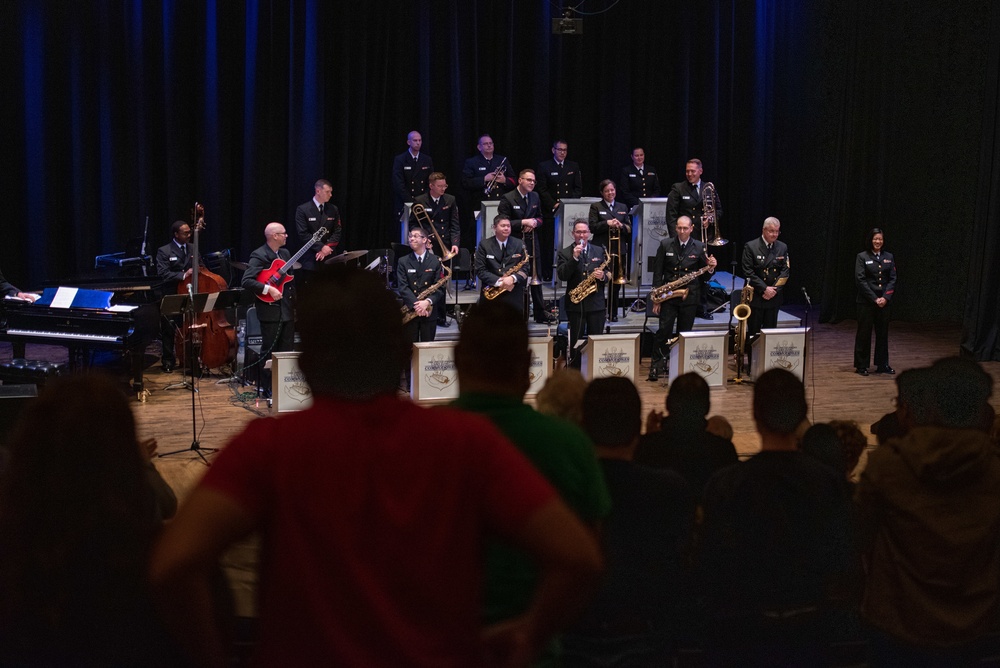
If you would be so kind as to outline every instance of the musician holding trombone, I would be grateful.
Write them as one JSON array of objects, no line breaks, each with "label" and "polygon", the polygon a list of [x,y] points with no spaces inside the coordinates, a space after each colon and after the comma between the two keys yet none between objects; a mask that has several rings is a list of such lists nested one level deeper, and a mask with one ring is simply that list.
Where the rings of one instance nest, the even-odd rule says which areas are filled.
[{"label": "musician holding trombone", "polygon": [[676,320],[678,333],[692,330],[699,302],[702,285],[714,271],[717,264],[716,258],[706,255],[706,247],[699,240],[692,238],[693,224],[689,216],[679,216],[676,222],[676,236],[663,238],[658,246],[654,265],[653,289],[676,281],[704,267],[710,268],[698,278],[687,283],[674,293],[678,296],[669,298],[660,303],[654,304],[653,313],[659,316],[659,326],[654,338],[653,351],[648,381],[657,381],[660,373],[666,373],[666,362],[669,358],[669,350],[666,345],[667,341],[674,337],[674,325]]},{"label": "musician holding trombone", "polygon": [[[705,243],[712,241],[714,235],[718,233],[718,224],[722,216],[722,205],[714,186],[710,189],[708,196],[712,197],[711,216],[705,216],[705,200],[706,192],[703,186],[708,185],[702,181],[703,167],[701,159],[691,158],[685,163],[685,181],[674,183],[668,195],[667,211],[668,223],[672,235],[676,235],[675,227],[677,219],[682,215],[690,218],[694,227],[693,235],[695,239]],[[710,320],[714,318],[708,309],[707,300],[707,291],[702,291],[697,317]]]},{"label": "musician holding trombone", "polygon": [[627,270],[629,263],[629,242],[632,230],[628,206],[617,198],[616,184],[608,178],[599,183],[602,200],[591,205],[589,213],[589,223],[595,243],[607,249],[611,256],[611,264],[609,270],[613,277],[610,283],[609,306],[609,318],[611,322],[618,322],[619,292],[628,279]]},{"label": "musician holding trombone", "polygon": [[550,324],[553,320],[546,310],[542,289],[541,263],[543,259],[542,245],[538,230],[543,226],[542,209],[539,195],[534,191],[536,183],[536,173],[530,169],[524,169],[518,174],[518,187],[503,196],[498,205],[498,214],[509,219],[512,236],[523,240],[525,249],[532,259],[528,268],[530,291],[533,309],[534,321],[540,324]]},{"label": "musician holding trombone", "polygon": [[[606,269],[609,257],[604,248],[590,242],[591,231],[587,220],[580,218],[573,221],[573,243],[559,251],[557,262],[557,277],[566,283],[565,309],[569,318],[570,340],[570,365],[578,368],[577,343],[584,335],[599,334],[603,331],[606,307],[604,286],[608,278]],[[578,302],[573,299],[583,296]],[[587,290],[580,288],[583,283]]]},{"label": "musician holding trombone", "polygon": [[433,317],[435,309],[443,306],[445,290],[441,288],[421,299],[417,299],[419,295],[436,282],[441,274],[442,266],[438,258],[426,248],[427,236],[420,227],[413,227],[408,233],[408,243],[412,252],[400,258],[397,264],[397,292],[405,307],[412,309],[417,316],[404,325],[405,335],[410,342],[429,342],[435,340],[437,319]]}]

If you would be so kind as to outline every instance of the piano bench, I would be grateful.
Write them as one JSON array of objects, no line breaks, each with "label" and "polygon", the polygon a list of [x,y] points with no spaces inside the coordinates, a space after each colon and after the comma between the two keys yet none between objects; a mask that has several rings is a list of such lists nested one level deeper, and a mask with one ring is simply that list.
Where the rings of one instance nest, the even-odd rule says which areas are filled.
[{"label": "piano bench", "polygon": [[48,380],[67,373],[67,365],[63,363],[56,363],[38,360],[28,360],[21,358],[16,358],[0,364],[0,380],[4,384],[14,384],[31,383],[41,386]]}]

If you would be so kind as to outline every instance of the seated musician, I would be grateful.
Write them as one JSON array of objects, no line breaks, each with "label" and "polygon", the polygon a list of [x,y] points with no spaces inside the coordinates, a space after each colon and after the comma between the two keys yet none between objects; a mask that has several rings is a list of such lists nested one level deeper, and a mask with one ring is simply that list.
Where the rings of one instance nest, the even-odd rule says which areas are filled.
[{"label": "seated musician", "polygon": [[[294,314],[292,305],[290,284],[278,287],[261,281],[260,276],[264,271],[270,269],[275,260],[282,260],[281,266],[290,259],[290,254],[284,247],[288,236],[283,225],[277,222],[271,222],[265,228],[265,243],[251,253],[241,284],[243,288],[258,297],[255,304],[262,335],[261,358],[266,360],[272,352],[292,351],[294,339]],[[271,386],[266,374],[261,383],[266,388]]]},{"label": "seated musician", "polygon": [[36,294],[23,292],[14,286],[5,279],[1,270],[0,272],[0,296],[5,297],[14,297],[33,302],[40,296]]},{"label": "seated musician", "polygon": [[[523,242],[519,239],[511,236],[511,221],[506,216],[498,215],[493,222],[494,236],[484,239],[478,246],[475,256],[475,271],[481,285],[481,301],[487,300],[487,290],[491,288],[501,289],[502,293],[497,299],[509,304],[524,313],[524,287],[527,281],[527,272],[522,262],[525,258],[525,250]],[[522,264],[522,268],[515,270],[517,264]]]},{"label": "seated musician", "polygon": [[404,325],[406,336],[410,342],[429,342],[435,339],[437,324],[437,319],[433,316],[435,308],[443,306],[445,291],[443,286],[424,298],[418,299],[420,294],[438,281],[442,271],[442,265],[438,258],[426,248],[427,236],[421,228],[415,227],[409,231],[408,240],[412,253],[400,258],[397,264],[397,291],[405,306],[415,312],[417,316]]},{"label": "seated musician", "polygon": [[[188,246],[191,235],[190,224],[178,219],[171,226],[172,240],[167,244],[158,248],[156,255],[156,268],[158,276],[164,280],[162,291],[164,295],[176,294],[179,283],[192,275],[192,248],[190,252]],[[176,329],[181,326],[181,318],[177,316],[170,317],[160,316],[160,323],[162,348],[161,357],[162,370],[167,373],[172,372],[176,365],[174,338]]]}]

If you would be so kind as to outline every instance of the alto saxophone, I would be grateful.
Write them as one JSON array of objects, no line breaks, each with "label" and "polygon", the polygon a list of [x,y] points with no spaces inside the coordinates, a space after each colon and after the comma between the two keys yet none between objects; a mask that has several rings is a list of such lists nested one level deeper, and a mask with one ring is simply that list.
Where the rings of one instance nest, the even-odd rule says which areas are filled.
[{"label": "alto saxophone", "polygon": [[679,298],[683,298],[687,296],[688,290],[679,288],[690,283],[703,274],[711,269],[708,264],[697,271],[687,274],[676,280],[652,289],[648,296],[655,304],[659,304],[670,299]]},{"label": "alto saxophone", "polygon": [[[494,285],[484,288],[483,293],[487,300],[494,300],[506,291],[503,287]],[[531,256],[526,253],[525,254],[521,261],[508,269],[500,278],[503,278],[511,276],[522,268],[526,264],[530,261]]]},{"label": "alto saxophone", "polygon": [[[448,282],[451,278],[452,272],[449,267],[443,265],[444,274],[438,281],[426,288],[417,295],[416,301],[420,301],[428,297]],[[405,305],[401,307],[402,317],[402,324],[406,324],[416,317],[418,317],[416,311],[412,308]]]},{"label": "alto saxophone", "polygon": [[597,291],[597,280],[594,276],[594,272],[605,269],[609,265],[611,257],[606,249],[604,262],[591,272],[575,287],[568,293],[570,301],[575,304],[579,304],[588,296]]}]

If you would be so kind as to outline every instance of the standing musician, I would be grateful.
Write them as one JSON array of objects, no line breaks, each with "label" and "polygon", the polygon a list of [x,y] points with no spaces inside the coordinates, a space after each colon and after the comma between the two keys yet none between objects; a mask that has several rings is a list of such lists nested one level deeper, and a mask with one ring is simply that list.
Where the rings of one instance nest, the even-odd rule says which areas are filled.
[{"label": "standing musician", "polygon": [[[607,280],[606,270],[598,268],[605,262],[605,249],[590,242],[591,231],[588,222],[584,219],[580,218],[573,221],[573,244],[560,250],[557,260],[557,277],[566,283],[565,309],[569,317],[570,339],[570,361],[573,366],[579,366],[579,360],[575,353],[577,349],[577,342],[582,338],[584,331],[588,335],[601,333],[604,327],[606,306],[604,292],[604,285]],[[569,294],[588,277],[592,277],[597,283],[596,290],[578,303],[573,303]]]},{"label": "standing musician", "polygon": [[634,148],[631,154],[631,164],[622,168],[619,184],[621,188],[619,195],[629,208],[633,207],[640,203],[640,198],[659,197],[661,193],[661,189],[656,170],[652,167],[645,164],[645,154],[643,148]]},{"label": "standing musician", "polygon": [[[289,251],[284,247],[288,236],[283,225],[277,222],[271,222],[264,228],[265,243],[251,253],[247,267],[242,280],[242,287],[255,295],[267,295],[275,301],[269,303],[259,299],[255,300],[256,311],[261,328],[262,340],[262,359],[266,359],[272,352],[289,351],[293,349],[294,333],[294,316],[291,296],[293,281],[284,285],[284,292],[275,286],[263,283],[257,278],[263,271],[270,268],[273,260],[280,259],[286,262],[290,259]],[[263,382],[265,387],[269,387],[269,382]]]},{"label": "standing musician", "polygon": [[503,156],[496,153],[494,141],[488,133],[478,137],[477,154],[465,160],[463,167],[461,184],[467,198],[463,205],[463,210],[467,210],[465,218],[462,222],[464,239],[475,240],[477,236],[475,228],[475,214],[481,209],[483,200],[495,200],[514,188],[517,184],[515,173],[509,161]]},{"label": "standing musician", "polygon": [[416,131],[411,131],[407,136],[407,150],[394,157],[391,177],[392,181],[393,201],[395,216],[394,222],[399,221],[405,202],[413,202],[418,196],[427,193],[429,178],[434,170],[432,158],[425,153],[421,152],[422,142],[422,135]]},{"label": "standing musician", "polygon": [[783,288],[788,279],[790,267],[787,245],[777,240],[780,233],[780,221],[774,217],[767,217],[763,223],[762,236],[750,241],[745,244],[742,257],[742,269],[745,279],[754,289],[753,298],[750,304],[751,313],[747,323],[747,337],[757,336],[762,327],[773,328],[777,326],[778,311],[783,299]]},{"label": "standing musician", "polygon": [[[674,229],[678,216],[685,215],[692,220],[694,227],[693,235],[695,239],[705,241],[707,237],[709,225],[713,222],[703,216],[703,205],[702,178],[703,168],[701,160],[693,158],[688,160],[685,166],[685,181],[674,183],[668,195],[667,211],[668,225],[672,235],[676,234]],[[714,317],[707,307],[708,291],[703,291],[699,308],[698,317],[710,320]],[[722,213],[721,202],[716,191],[714,198],[715,222],[721,221]]]},{"label": "standing musician", "polygon": [[[616,201],[616,183],[606,178],[598,185],[603,199],[591,205],[589,213],[589,223],[595,243],[605,246],[614,257],[608,271],[614,276],[625,276],[626,269],[629,265],[629,245],[632,227],[629,217],[629,208],[623,201]],[[609,303],[609,317],[611,322],[618,322],[617,314],[619,301],[618,297],[621,286],[611,281]],[[613,229],[618,233],[620,241],[612,244],[610,238]]]},{"label": "standing musician", "polygon": [[441,262],[434,254],[426,249],[427,238],[422,228],[414,227],[408,232],[408,242],[412,252],[399,259],[397,266],[397,292],[406,307],[413,309],[418,317],[414,318],[404,325],[406,336],[410,342],[426,342],[435,341],[437,318],[433,317],[435,306],[439,309],[443,307],[445,291],[443,287],[421,300],[416,299],[419,294],[438,280],[442,270]]},{"label": "standing musician", "polygon": [[[510,220],[512,235],[523,240],[526,251],[532,256],[532,265],[538,273],[543,265],[541,243],[538,230],[543,225],[542,210],[540,197],[534,190],[536,183],[536,175],[532,169],[523,169],[519,174],[517,188],[501,197],[498,207],[498,214]],[[536,323],[549,324],[555,321],[546,310],[541,284],[530,287],[534,319]],[[531,275],[531,266],[525,269]],[[540,280],[542,276],[531,276]]]},{"label": "standing musician", "polygon": [[327,258],[340,252],[339,244],[342,234],[342,225],[338,208],[329,202],[332,195],[332,185],[327,179],[320,179],[314,183],[314,198],[298,206],[295,213],[295,226],[298,243],[304,244],[323,226],[330,232],[326,239],[317,241],[301,258],[301,268],[298,278],[300,284],[305,284],[309,278]]},{"label": "standing musician", "polygon": [[688,216],[680,216],[676,222],[676,237],[667,237],[660,240],[654,264],[653,288],[658,287],[680,279],[685,275],[706,266],[711,267],[707,273],[682,287],[688,291],[685,297],[670,299],[653,306],[653,313],[659,316],[659,326],[654,338],[653,353],[648,380],[657,381],[660,373],[665,373],[669,352],[665,343],[674,336],[674,324],[676,320],[678,333],[692,330],[698,305],[702,282],[707,281],[709,274],[714,273],[717,262],[715,258],[706,255],[705,247],[700,240],[692,238],[693,224]]},{"label": "standing musician", "polygon": [[551,275],[549,267],[555,246],[554,231],[554,223],[555,211],[560,207],[562,198],[578,198],[582,196],[582,173],[578,163],[567,159],[568,145],[566,141],[560,139],[552,143],[552,159],[541,162],[537,169],[537,191],[540,196],[542,205],[542,216],[547,224],[542,229],[539,241],[540,259],[545,258],[540,266],[544,279]]},{"label": "standing musician", "polygon": [[[189,249],[191,233],[190,225],[184,221],[178,220],[171,225],[172,241],[156,250],[156,273],[164,282],[161,289],[163,295],[175,295],[180,282],[190,277],[193,271],[192,266],[193,248]],[[181,316],[160,316],[161,340],[161,369],[166,373],[172,372],[176,365],[175,344],[174,340],[175,332],[181,325]]]},{"label": "standing musician", "polygon": [[[453,257],[458,255],[461,240],[459,211],[455,197],[446,193],[448,185],[445,175],[440,172],[434,172],[429,177],[428,186],[430,191],[415,198],[414,203],[422,205],[430,218],[433,229],[424,230],[429,248],[443,256],[448,251]],[[448,327],[445,302],[443,298],[438,308],[437,325]],[[411,211],[409,222],[410,229],[423,225]],[[438,248],[434,235],[435,231],[443,244],[444,248]],[[451,260],[447,261],[451,267]]]},{"label": "standing musician", "polygon": [[867,375],[871,352],[871,337],[873,327],[875,334],[874,361],[877,373],[895,374],[894,370],[889,366],[888,335],[888,305],[894,294],[896,278],[896,270],[893,254],[883,250],[885,236],[880,228],[873,228],[868,234],[868,249],[857,255],[855,266],[855,279],[857,287],[858,324],[854,352],[854,365],[858,374]]},{"label": "standing musician", "polygon": [[508,276],[504,276],[510,269],[521,262],[525,255],[525,247],[521,240],[511,236],[511,221],[506,216],[497,215],[493,222],[494,236],[484,239],[478,246],[475,256],[475,272],[480,281],[481,291],[480,303],[487,300],[482,294],[490,286],[503,287],[504,293],[496,299],[508,303],[522,313],[524,308],[524,287],[528,280],[526,266]]}]

